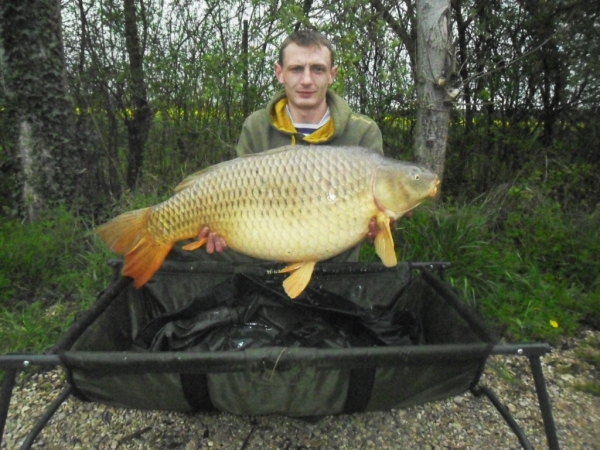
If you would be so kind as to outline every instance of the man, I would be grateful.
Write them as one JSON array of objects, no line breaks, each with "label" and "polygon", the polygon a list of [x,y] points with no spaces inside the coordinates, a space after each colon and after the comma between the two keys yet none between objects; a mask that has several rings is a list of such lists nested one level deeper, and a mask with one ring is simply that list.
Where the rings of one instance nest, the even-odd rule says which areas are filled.
[{"label": "man", "polygon": [[[319,32],[312,30],[298,30],[284,40],[280,48],[278,61],[275,65],[275,73],[278,81],[283,85],[284,91],[276,95],[269,103],[266,108],[256,111],[245,120],[236,150],[240,156],[250,153],[257,153],[287,145],[311,145],[362,146],[383,153],[382,134],[376,123],[366,116],[353,112],[346,101],[329,89],[335,78],[338,68],[334,64],[334,51],[329,41]],[[216,234],[206,228],[201,231],[199,238],[208,237],[206,248],[207,253],[222,253],[226,248],[226,242]],[[335,258],[339,261],[357,261],[360,249],[360,245]],[[372,240],[378,231],[374,219],[370,225],[368,240]]]},{"label": "man", "polygon": [[334,64],[334,52],[328,40],[319,32],[312,30],[300,30],[285,39],[280,47],[279,58],[275,66],[275,73],[278,81],[283,85],[284,91],[275,96],[265,109],[258,110],[248,117],[244,123],[237,147],[238,155],[260,152],[290,144],[307,145],[311,144],[344,145],[359,145],[383,153],[382,137],[381,132],[375,122],[366,116],[352,112],[346,101],[328,89],[335,79],[338,68]]}]

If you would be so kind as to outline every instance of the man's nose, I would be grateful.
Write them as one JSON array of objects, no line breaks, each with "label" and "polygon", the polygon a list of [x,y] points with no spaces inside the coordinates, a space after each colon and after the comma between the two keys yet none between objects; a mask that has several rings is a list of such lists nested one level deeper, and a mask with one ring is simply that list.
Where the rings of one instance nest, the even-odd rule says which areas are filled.
[{"label": "man's nose", "polygon": [[312,83],[312,79],[310,71],[310,67],[306,67],[303,71],[302,73],[301,82],[303,84],[310,84]]}]

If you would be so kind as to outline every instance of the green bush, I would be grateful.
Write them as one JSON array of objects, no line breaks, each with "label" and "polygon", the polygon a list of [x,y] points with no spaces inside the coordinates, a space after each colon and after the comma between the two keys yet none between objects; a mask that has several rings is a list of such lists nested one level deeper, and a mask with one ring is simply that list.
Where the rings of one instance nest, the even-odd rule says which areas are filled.
[{"label": "green bush", "polygon": [[504,211],[502,222],[497,224],[507,245],[520,253],[522,257],[536,265],[541,272],[554,276],[567,283],[583,289],[591,289],[598,284],[600,269],[600,261],[597,257],[600,252],[600,240],[597,235],[600,224],[600,210],[588,215],[565,212],[559,203],[550,199],[536,189],[512,186],[507,193],[505,202],[501,207]]},{"label": "green bush", "polygon": [[67,328],[75,314],[89,305],[99,291],[105,287],[110,275],[106,261],[110,255],[107,250],[96,246],[97,240],[92,234],[89,226],[80,218],[70,213],[63,207],[49,212],[37,222],[29,223],[15,219],[6,219],[0,225],[0,334],[1,344],[0,352],[22,350],[40,350],[49,343],[48,339],[58,337],[61,331]]},{"label": "green bush", "polygon": [[[521,200],[498,202],[498,192],[471,203],[459,206],[445,205],[433,208],[420,207],[412,216],[398,221],[395,239],[399,260],[414,261],[446,261],[452,264],[445,275],[463,300],[479,310],[490,324],[509,339],[541,339],[554,341],[561,335],[574,333],[580,326],[579,321],[585,317],[600,318],[598,275],[600,271],[596,261],[590,258],[590,251],[595,252],[599,243],[591,225],[597,220],[595,215],[575,219],[565,214],[553,202],[531,204],[513,190],[510,194],[519,196]],[[376,259],[371,248],[362,254],[365,259]],[[582,242],[594,241],[585,246]]]}]

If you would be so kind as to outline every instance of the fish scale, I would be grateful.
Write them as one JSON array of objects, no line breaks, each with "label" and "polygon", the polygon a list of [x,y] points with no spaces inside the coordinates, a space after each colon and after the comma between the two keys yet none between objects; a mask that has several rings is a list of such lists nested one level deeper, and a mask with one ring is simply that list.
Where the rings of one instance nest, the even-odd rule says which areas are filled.
[{"label": "fish scale", "polygon": [[280,149],[239,158],[216,165],[188,177],[177,187],[175,195],[159,205],[126,213],[96,230],[112,249],[125,255],[124,274],[134,278],[136,286],[142,286],[158,268],[174,244],[182,240],[195,238],[204,226],[218,233],[231,249],[260,259],[309,265],[311,272],[315,262],[330,258],[354,246],[365,237],[371,220],[375,217],[379,226],[388,229],[375,239],[378,253],[385,247],[387,256],[380,255],[385,264],[396,264],[388,218],[396,219],[436,191],[437,177],[428,170],[413,164],[394,160],[360,147],[289,146]]}]

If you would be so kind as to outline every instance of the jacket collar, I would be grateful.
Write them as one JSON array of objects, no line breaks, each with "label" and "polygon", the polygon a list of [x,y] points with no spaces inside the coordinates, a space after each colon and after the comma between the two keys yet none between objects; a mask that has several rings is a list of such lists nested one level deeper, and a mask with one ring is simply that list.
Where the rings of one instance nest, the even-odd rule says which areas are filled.
[{"label": "jacket collar", "polygon": [[[288,100],[285,94],[280,94],[271,102],[270,106],[271,110],[270,112],[272,124],[274,127],[283,133],[292,135],[292,143],[295,144],[296,136],[298,133],[293,124],[285,109],[288,102]],[[309,135],[304,136],[302,140],[309,143],[314,144],[324,143],[330,140],[335,135],[335,128],[333,112],[330,120],[323,126]],[[327,99],[330,99],[329,92]]]}]

